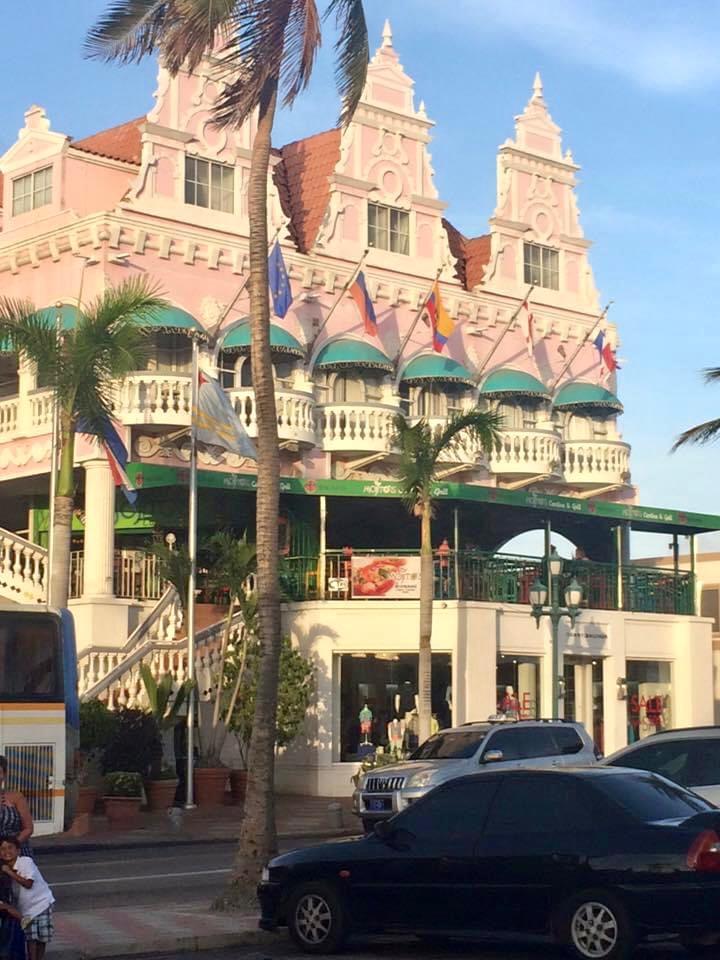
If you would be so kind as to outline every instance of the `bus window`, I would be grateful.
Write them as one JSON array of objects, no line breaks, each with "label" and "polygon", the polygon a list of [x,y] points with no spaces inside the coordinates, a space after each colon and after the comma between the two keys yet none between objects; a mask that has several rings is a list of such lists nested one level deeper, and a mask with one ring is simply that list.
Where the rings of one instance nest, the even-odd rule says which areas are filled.
[{"label": "bus window", "polygon": [[56,618],[43,615],[19,614],[15,616],[4,615],[0,620],[0,701],[30,701],[63,702],[63,694],[61,638]]}]

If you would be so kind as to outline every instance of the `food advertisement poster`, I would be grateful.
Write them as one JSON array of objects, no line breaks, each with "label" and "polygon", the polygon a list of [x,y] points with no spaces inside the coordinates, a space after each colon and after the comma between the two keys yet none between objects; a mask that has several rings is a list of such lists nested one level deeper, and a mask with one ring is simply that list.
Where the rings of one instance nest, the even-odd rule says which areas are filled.
[{"label": "food advertisement poster", "polygon": [[359,599],[418,599],[420,595],[420,556],[401,556],[353,555],[351,560],[352,596]]}]

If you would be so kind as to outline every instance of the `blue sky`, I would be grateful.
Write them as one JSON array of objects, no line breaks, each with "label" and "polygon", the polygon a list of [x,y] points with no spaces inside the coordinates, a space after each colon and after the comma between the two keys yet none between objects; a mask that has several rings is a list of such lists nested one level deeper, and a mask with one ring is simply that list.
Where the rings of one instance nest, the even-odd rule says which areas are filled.
[{"label": "blue sky", "polygon": [[[366,0],[374,46],[378,45],[384,17],[391,18],[395,47],[436,125],[432,150],[436,181],[451,220],[467,234],[483,233],[494,205],[496,148],[513,130],[513,118],[529,99],[534,71],[541,70],[549,108],[582,170],[578,198],[585,235],[594,242],[591,259],[603,301],[614,300],[610,318],[619,326],[623,364],[618,388],[626,409],[621,424],[625,439],[633,444],[633,477],[644,504],[720,513],[720,494],[713,476],[720,462],[717,447],[667,453],[675,435],[689,425],[720,414],[720,387],[704,387],[699,368],[720,362],[716,291],[720,280],[720,247],[715,238],[720,202],[716,181],[718,143],[716,109],[720,84],[720,8],[703,0],[666,4],[643,0],[628,5],[606,0]],[[54,128],[78,137],[144,113],[152,103],[156,64],[122,68],[84,61],[81,40],[106,0],[69,0],[11,6],[5,15],[7,43],[0,64],[0,150],[12,143],[26,107],[37,102],[47,109]],[[293,111],[282,115],[276,128],[278,144],[332,125],[338,112],[332,81],[331,45],[326,43],[310,90]],[[665,538],[639,539],[636,548],[662,552]]]}]

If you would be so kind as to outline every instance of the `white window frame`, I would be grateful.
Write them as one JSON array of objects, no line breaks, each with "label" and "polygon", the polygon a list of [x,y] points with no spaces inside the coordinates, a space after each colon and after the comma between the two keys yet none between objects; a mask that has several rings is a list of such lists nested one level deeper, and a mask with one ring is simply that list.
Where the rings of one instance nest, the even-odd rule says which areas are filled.
[{"label": "white window frame", "polygon": [[[410,211],[384,204],[368,201],[367,224],[368,247],[405,256],[410,256]],[[405,225],[405,229],[401,229],[401,223]]]},{"label": "white window frame", "polygon": [[[52,182],[53,166],[49,165],[16,178],[12,179],[12,215],[16,217],[52,203]],[[20,193],[20,188],[24,188]]]},{"label": "white window frame", "polygon": [[559,251],[551,247],[526,241],[523,244],[523,271],[525,283],[551,290],[559,290]]},{"label": "white window frame", "polygon": [[[235,214],[235,166],[186,153],[184,165],[183,188],[183,197],[186,204],[222,213]],[[206,168],[207,176],[206,182],[199,178],[202,168]],[[200,196],[201,189],[205,189],[207,202],[203,202]],[[230,187],[224,180],[229,173]]]}]

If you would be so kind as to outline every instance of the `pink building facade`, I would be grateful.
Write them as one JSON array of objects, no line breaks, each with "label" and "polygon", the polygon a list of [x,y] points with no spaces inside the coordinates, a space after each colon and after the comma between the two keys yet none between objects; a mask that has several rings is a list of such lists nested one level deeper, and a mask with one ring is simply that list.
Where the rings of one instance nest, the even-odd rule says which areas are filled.
[{"label": "pink building facade", "polygon": [[[603,612],[566,637],[567,682],[588,726],[602,725],[607,746],[620,746],[627,734],[614,683],[628,657],[673,664],[679,716],[694,722],[712,712],[712,691],[690,703],[695,671],[712,656],[709,626],[695,614],[690,578],[664,603],[630,603],[622,588],[630,525],[695,535],[715,522],[640,508],[630,469],[630,448],[621,435],[617,375],[608,373],[593,342],[600,330],[613,351],[619,334],[602,313],[576,199],[577,166],[548,110],[540,77],[497,156],[497,196],[486,233],[468,238],[451,225],[435,184],[430,147],[435,124],[414,92],[387,25],[358,108],[347,129],[321,132],[274,150],[268,189],[270,235],[278,238],[289,273],[294,301],[286,316],[272,321],[284,502],[280,521],[289,575],[286,627],[321,663],[320,701],[307,742],[286,757],[289,781],[324,793],[339,788],[352,757],[350,723],[355,694],[344,686],[388,683],[351,676],[342,659],[366,653],[371,618],[384,624],[390,607],[377,600],[354,606],[347,550],[413,551],[419,534],[396,496],[393,424],[398,415],[442,425],[453,412],[481,405],[503,416],[501,443],[489,453],[470,447],[449,456],[438,490],[437,542],[449,538],[455,569],[436,620],[438,653],[454,720],[491,713],[505,684],[524,690],[536,712],[549,713],[549,637],[527,617],[527,564],[510,565],[511,592],[465,594],[460,552],[495,553],[516,534],[539,527],[561,531],[607,567],[602,590],[588,577],[586,602]],[[164,597],[146,550],[151,538],[184,537],[190,408],[190,334],[202,334],[202,366],[221,381],[251,437],[256,423],[249,358],[247,189],[254,122],[233,133],[215,130],[210,116],[218,88],[210,58],[194,74],[159,71],[153,105],[145,116],[79,141],[53,130],[42,107],[30,107],[13,146],[1,158],[0,280],[4,296],[26,297],[72,324],[75,309],[126,277],[142,275],[154,279],[173,306],[157,321],[149,363],[118,385],[114,412],[127,444],[140,497],[134,509],[117,499],[106,463],[90,439],[77,444],[78,499],[73,562],[73,606],[86,656],[85,691],[93,691],[122,656],[92,652],[120,648]],[[2,538],[0,593],[11,599],[43,599],[52,398],[28,364],[0,352],[0,491]],[[212,449],[201,449],[201,529],[252,527],[254,463]],[[392,606],[395,640],[383,636],[370,656],[402,665],[415,648],[416,603]],[[455,328],[439,354],[421,310],[435,280]],[[360,262],[378,321],[376,336],[368,336],[354,301],[341,292]],[[689,642],[701,651],[693,668],[678,651]],[[526,297],[534,333],[529,347],[522,305]],[[666,637],[646,644],[652,624]],[[170,617],[163,628],[171,638],[178,624]],[[468,635],[485,638],[466,649]],[[513,669],[519,655],[528,669]]]}]

